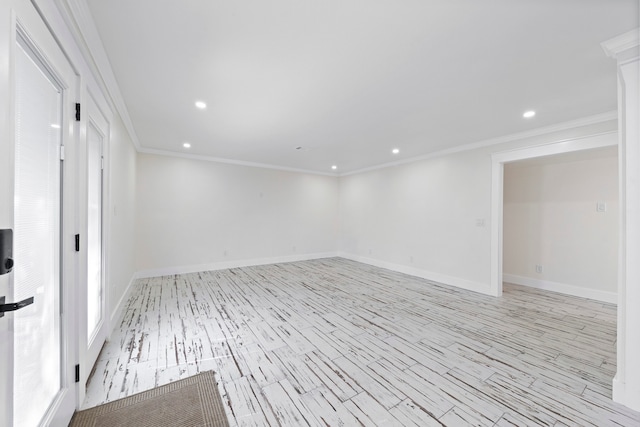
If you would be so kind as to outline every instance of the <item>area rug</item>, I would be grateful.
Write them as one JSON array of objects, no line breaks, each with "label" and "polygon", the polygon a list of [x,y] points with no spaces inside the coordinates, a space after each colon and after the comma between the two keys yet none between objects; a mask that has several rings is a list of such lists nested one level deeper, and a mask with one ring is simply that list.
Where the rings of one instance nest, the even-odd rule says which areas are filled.
[{"label": "area rug", "polygon": [[213,371],[209,371],[115,401],[75,413],[69,427],[123,427],[127,426],[144,427],[229,427],[222,400],[217,388]]}]

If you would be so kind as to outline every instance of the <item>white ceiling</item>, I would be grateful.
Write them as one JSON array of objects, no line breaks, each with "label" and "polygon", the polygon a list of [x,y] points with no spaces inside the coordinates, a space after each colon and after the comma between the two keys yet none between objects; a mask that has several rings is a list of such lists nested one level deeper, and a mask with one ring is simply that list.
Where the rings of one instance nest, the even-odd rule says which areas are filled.
[{"label": "white ceiling", "polygon": [[[209,1],[200,0],[87,0],[142,148],[193,154],[326,173],[334,163],[344,173],[505,135],[616,110],[615,62],[603,53],[600,43],[638,26],[638,0],[326,0],[318,1],[280,0]],[[530,108],[538,111],[534,119],[522,119],[522,113]],[[194,108],[196,99],[208,103],[206,111]],[[186,140],[193,145],[188,151],[181,146]],[[394,146],[402,150],[397,156],[390,153]]]}]

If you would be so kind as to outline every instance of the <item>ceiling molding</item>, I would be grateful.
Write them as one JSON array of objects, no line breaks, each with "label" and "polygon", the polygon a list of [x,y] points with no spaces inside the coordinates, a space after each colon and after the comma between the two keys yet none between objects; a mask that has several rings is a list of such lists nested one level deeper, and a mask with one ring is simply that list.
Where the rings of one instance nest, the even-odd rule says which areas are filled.
[{"label": "ceiling molding", "polygon": [[607,56],[620,60],[621,58],[625,59],[628,54],[627,52],[633,49],[636,51],[631,54],[638,55],[640,49],[638,49],[640,45],[640,28],[635,29],[627,32],[601,43],[601,46]]},{"label": "ceiling molding", "polygon": [[140,151],[141,147],[125,103],[107,55],[92,17],[85,0],[56,0],[60,12],[69,27],[71,33],[94,77],[107,97],[118,112],[136,149]]},{"label": "ceiling molding", "polygon": [[610,111],[608,112],[579,119],[517,133],[459,146],[422,155],[403,160],[387,163],[350,172],[341,173],[340,176],[348,176],[371,171],[415,162],[444,156],[456,153],[478,149],[510,142],[576,128],[619,119],[616,111]]},{"label": "ceiling molding", "polygon": [[618,119],[617,110],[608,112],[579,119],[539,128],[528,131],[512,134],[460,146],[402,160],[386,163],[349,172],[339,173],[331,173],[279,166],[275,165],[229,159],[203,155],[182,153],[172,151],[144,148],[138,148],[138,152],[173,157],[250,167],[254,167],[291,172],[336,177],[347,176],[411,163],[477,149],[557,132],[579,127],[601,123]]},{"label": "ceiling molding", "polygon": [[195,154],[179,153],[177,152],[145,148],[139,148],[138,152],[142,153],[181,158],[227,164],[239,166],[260,168],[274,170],[306,174],[318,175],[332,177],[338,177],[339,174],[300,169],[253,162],[235,160]]}]

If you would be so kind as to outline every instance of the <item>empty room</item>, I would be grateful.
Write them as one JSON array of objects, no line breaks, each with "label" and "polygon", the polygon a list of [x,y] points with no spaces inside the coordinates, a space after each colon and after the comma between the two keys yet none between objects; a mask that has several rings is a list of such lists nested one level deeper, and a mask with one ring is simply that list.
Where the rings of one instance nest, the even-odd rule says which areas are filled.
[{"label": "empty room", "polygon": [[3,0],[0,10],[0,388],[0,426],[640,426],[640,83],[640,6],[638,0],[479,0],[271,2],[111,0]]}]

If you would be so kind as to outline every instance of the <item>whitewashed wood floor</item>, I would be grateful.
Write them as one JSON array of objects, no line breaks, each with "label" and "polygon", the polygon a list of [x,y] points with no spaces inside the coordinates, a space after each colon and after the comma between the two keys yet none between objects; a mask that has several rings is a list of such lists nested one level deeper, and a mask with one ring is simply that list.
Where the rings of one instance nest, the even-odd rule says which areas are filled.
[{"label": "whitewashed wood floor", "polygon": [[339,258],[189,274],[139,280],[119,326],[103,350],[89,385],[85,408],[113,400],[207,370],[215,370],[230,423],[234,426],[414,426],[511,426],[515,425],[580,426],[640,425],[640,414],[611,402],[611,384],[615,371],[616,309],[613,305],[506,284],[503,298],[493,298]]}]

